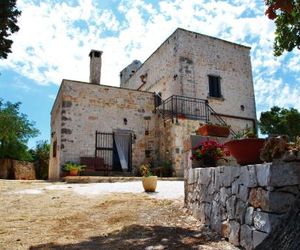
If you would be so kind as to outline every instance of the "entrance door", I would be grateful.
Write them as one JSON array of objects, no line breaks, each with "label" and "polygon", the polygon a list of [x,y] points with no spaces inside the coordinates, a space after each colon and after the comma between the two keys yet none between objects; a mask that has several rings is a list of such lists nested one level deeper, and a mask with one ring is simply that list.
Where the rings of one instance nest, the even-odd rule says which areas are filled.
[{"label": "entrance door", "polygon": [[119,158],[122,171],[126,171],[130,172],[131,170],[131,165],[132,145],[132,135],[131,131],[125,130],[117,130],[115,131],[114,132],[114,142]]},{"label": "entrance door", "polygon": [[132,168],[132,131],[124,130],[116,130],[112,133],[105,133],[96,131],[96,135],[95,156],[97,158],[101,158],[104,160],[104,164],[114,171],[126,171],[131,172]]}]

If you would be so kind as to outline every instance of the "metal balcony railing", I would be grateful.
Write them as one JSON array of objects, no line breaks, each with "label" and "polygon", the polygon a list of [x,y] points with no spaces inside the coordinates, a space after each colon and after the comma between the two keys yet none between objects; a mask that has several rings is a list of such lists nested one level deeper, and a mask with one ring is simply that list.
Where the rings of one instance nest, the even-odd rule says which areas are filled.
[{"label": "metal balcony railing", "polygon": [[[198,120],[202,121],[206,123],[211,122],[211,118],[213,117],[215,123],[222,125],[227,125],[225,121],[215,112],[209,104],[207,100],[203,99],[189,97],[173,95],[161,102],[161,104],[156,107],[156,111],[160,113],[164,120],[171,119],[173,123],[174,121],[178,122],[178,118],[184,118],[192,120]],[[235,135],[235,133],[231,128],[231,134]]]}]

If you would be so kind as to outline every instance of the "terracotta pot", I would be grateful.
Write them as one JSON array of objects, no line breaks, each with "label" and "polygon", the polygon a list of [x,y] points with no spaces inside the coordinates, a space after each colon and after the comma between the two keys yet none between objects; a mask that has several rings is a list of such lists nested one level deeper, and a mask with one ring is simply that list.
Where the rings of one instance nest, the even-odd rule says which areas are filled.
[{"label": "terracotta pot", "polygon": [[78,171],[79,173],[78,169],[72,169],[69,171],[69,175],[72,176],[78,176]]},{"label": "terracotta pot", "polygon": [[256,164],[263,163],[260,159],[260,152],[264,144],[265,140],[266,139],[251,138],[247,138],[249,139],[244,139],[232,140],[224,144],[225,147],[229,150],[231,155],[237,160],[237,163],[241,165]]},{"label": "terracotta pot", "polygon": [[145,191],[148,192],[155,192],[157,184],[157,176],[150,176],[148,177],[143,177],[142,179],[142,183]]},{"label": "terracotta pot", "polygon": [[218,126],[216,125],[206,124],[198,128],[197,132],[199,135],[206,136],[211,136],[224,137],[228,137],[230,133],[230,131],[228,127]]},{"label": "terracotta pot", "polygon": [[192,161],[192,168],[201,168],[212,167],[216,167],[217,165],[217,161],[213,159],[209,158],[206,158],[198,160],[194,159]]}]

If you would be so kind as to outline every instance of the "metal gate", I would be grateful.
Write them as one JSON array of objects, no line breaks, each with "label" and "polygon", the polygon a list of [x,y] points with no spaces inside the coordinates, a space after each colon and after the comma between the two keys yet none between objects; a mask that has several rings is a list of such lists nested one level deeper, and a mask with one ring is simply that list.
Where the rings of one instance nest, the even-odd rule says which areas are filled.
[{"label": "metal gate", "polygon": [[[103,158],[105,166],[106,165],[110,169],[114,171],[122,171],[119,154],[117,148],[116,144],[115,137],[118,133],[110,133],[100,132],[96,131],[95,148],[95,157],[98,158]],[[128,152],[128,171],[131,172],[132,168],[132,140],[131,135],[130,133],[130,138],[128,146],[128,150],[125,152]]]}]

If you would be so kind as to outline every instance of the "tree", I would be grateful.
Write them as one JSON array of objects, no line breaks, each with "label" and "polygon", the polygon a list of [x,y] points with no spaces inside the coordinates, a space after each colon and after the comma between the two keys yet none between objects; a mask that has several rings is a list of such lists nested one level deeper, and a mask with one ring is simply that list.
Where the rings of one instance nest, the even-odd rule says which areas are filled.
[{"label": "tree", "polygon": [[265,0],[266,5],[267,9],[265,13],[268,17],[270,19],[275,21],[276,28],[275,32],[274,51],[274,56],[279,56],[285,51],[292,51],[295,47],[300,49],[300,0]]},{"label": "tree", "polygon": [[0,59],[2,58],[6,59],[8,55],[8,53],[11,53],[11,48],[13,41],[7,38],[11,35],[19,30],[19,28],[17,24],[17,17],[20,16],[21,12],[16,7],[16,0],[1,0],[0,7]]},{"label": "tree", "polygon": [[35,127],[34,129],[34,123],[29,121],[26,115],[19,112],[19,109],[21,104],[20,102],[14,103],[9,102],[3,103],[3,100],[0,99],[0,158],[9,158],[19,160],[31,160],[32,158],[30,154],[27,149],[27,145],[26,144],[29,138],[35,137],[39,132]]},{"label": "tree", "polygon": [[285,134],[289,136],[291,140],[295,140],[296,136],[300,136],[300,114],[298,110],[293,108],[287,109],[275,106],[273,107],[272,107],[270,111],[262,112],[261,115],[259,125],[262,134],[275,135]]},{"label": "tree", "polygon": [[36,170],[36,175],[38,179],[48,179],[48,169],[49,161],[50,147],[49,143],[45,140],[46,141],[41,141],[37,142],[36,148],[34,149],[29,150],[32,156]]}]

